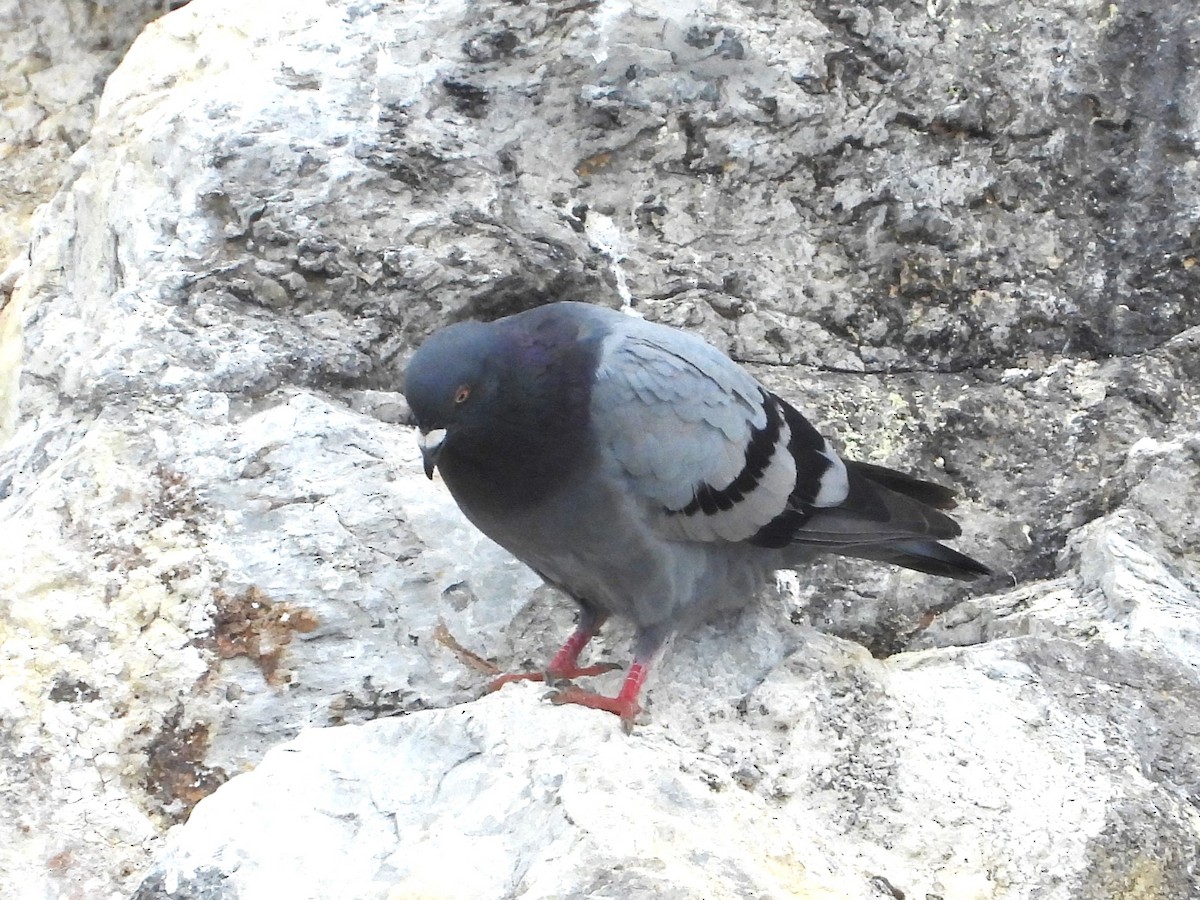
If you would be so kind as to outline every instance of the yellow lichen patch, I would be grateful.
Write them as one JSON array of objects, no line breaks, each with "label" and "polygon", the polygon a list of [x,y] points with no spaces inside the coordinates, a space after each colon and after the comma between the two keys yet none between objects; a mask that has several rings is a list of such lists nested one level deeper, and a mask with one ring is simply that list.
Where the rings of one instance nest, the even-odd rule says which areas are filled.
[{"label": "yellow lichen patch", "polygon": [[1103,893],[1115,900],[1171,900],[1176,896],[1167,883],[1162,861],[1151,857],[1141,856],[1134,858],[1127,871],[1122,873],[1110,872],[1104,882]]},{"label": "yellow lichen patch", "polygon": [[575,167],[575,171],[578,176],[582,178],[586,178],[597,172],[606,168],[613,162],[613,153],[604,151],[580,161]]},{"label": "yellow lichen patch", "polygon": [[809,871],[799,860],[790,855],[772,854],[763,858],[765,868],[789,897],[799,900],[849,900],[860,895],[861,884],[838,884],[832,876],[821,876]]},{"label": "yellow lichen patch", "polygon": [[22,322],[23,308],[19,291],[8,296],[3,285],[0,285],[0,439],[10,436],[15,425],[17,410],[17,396],[22,348]]}]

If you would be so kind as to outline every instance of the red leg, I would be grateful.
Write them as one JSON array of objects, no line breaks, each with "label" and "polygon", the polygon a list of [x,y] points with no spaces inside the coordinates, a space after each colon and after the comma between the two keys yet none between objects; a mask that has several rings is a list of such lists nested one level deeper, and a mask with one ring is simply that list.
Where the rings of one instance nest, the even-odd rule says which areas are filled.
[{"label": "red leg", "polygon": [[574,631],[552,659],[544,672],[509,673],[498,676],[489,683],[487,691],[492,692],[509,683],[520,681],[544,681],[593,676],[603,674],[620,667],[611,663],[600,663],[585,667],[578,666],[578,659],[585,647],[599,631],[607,617],[584,606],[581,612],[579,623]]},{"label": "red leg", "polygon": [[[597,634],[607,617],[599,615],[583,616],[576,629],[552,659],[546,669],[546,676],[557,679],[568,679],[576,677],[599,675],[620,667],[611,663],[602,663],[580,668],[577,661],[583,650],[593,637]],[[591,622],[583,621],[590,618]]]},{"label": "red leg", "polygon": [[654,660],[664,641],[670,634],[669,629],[659,627],[646,628],[640,632],[636,643],[634,657],[620,691],[616,697],[610,697],[587,691],[574,685],[567,685],[555,691],[549,698],[556,704],[575,704],[610,712],[618,716],[626,733],[631,733],[636,716],[642,711],[638,699]]}]

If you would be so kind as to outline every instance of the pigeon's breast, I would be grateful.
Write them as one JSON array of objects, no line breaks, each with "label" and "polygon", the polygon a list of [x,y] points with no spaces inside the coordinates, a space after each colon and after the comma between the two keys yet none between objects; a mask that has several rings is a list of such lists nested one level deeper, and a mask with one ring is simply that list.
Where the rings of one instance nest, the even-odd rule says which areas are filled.
[{"label": "pigeon's breast", "polygon": [[668,539],[652,524],[649,514],[631,499],[630,493],[591,466],[540,503],[502,508],[473,508],[460,500],[460,506],[477,527],[555,586],[574,597],[643,628],[664,623],[679,627],[703,620],[720,610],[740,606],[751,601],[774,568],[768,552],[744,546]]}]

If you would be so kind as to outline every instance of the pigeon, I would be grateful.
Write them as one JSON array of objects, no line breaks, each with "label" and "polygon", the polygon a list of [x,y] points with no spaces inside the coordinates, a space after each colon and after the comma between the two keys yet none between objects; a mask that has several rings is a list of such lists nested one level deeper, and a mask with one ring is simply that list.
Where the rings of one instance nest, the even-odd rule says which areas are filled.
[{"label": "pigeon", "polygon": [[[490,687],[528,678],[565,683],[551,698],[618,714],[627,731],[641,711],[639,696],[654,659],[671,636],[718,613],[747,604],[778,570],[801,567],[821,552],[864,558],[963,581],[990,574],[989,568],[939,542],[960,535],[960,526],[942,511],[955,507],[953,490],[880,466],[844,460],[801,414],[715,347],[695,335],[605,307],[577,302],[555,302],[487,323],[462,321],[432,333],[413,354],[405,372],[405,390],[428,478],[438,472],[467,520],[579,605],[577,627],[543,672],[502,674]],[[610,665],[580,666],[581,653],[611,615],[629,620],[635,628],[634,658],[615,698],[576,687],[571,680],[610,670]]]}]

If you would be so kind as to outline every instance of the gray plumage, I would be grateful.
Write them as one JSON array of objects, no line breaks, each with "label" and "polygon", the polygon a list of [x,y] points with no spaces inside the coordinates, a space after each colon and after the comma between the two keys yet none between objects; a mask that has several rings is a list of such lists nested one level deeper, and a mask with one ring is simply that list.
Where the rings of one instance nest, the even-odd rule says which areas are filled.
[{"label": "gray plumage", "polygon": [[487,324],[466,322],[437,331],[416,351],[406,371],[406,394],[421,434],[428,475],[437,467],[462,511],[481,530],[574,599],[582,609],[579,626],[547,671],[561,678],[596,672],[578,667],[578,654],[610,614],[629,619],[638,630],[633,665],[620,696],[611,699],[569,687],[558,699],[611,710],[629,722],[638,710],[637,695],[655,652],[674,631],[751,600],[776,569],[800,567],[818,551],[874,559],[937,575],[966,579],[988,573],[985,566],[937,542],[960,534],[958,524],[938,510],[954,506],[951,490],[881,467],[843,461],[803,417],[717,349],[693,335],[600,307],[576,303],[555,303]]}]

